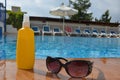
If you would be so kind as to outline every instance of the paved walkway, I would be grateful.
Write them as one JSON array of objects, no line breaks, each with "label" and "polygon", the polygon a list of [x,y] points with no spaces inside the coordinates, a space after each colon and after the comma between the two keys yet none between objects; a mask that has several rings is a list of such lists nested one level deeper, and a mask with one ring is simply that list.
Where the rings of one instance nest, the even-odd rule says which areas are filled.
[{"label": "paved walkway", "polygon": [[[42,59],[38,60],[35,60],[35,65],[33,70],[21,70],[16,68],[16,62],[13,60],[6,61],[6,63],[5,65],[3,61],[3,66],[1,63],[0,68],[0,80],[120,80],[120,58],[116,58],[112,59],[112,58],[107,59],[103,58],[104,59],[88,59],[86,60],[90,60],[94,62],[93,69],[91,74],[85,78],[81,79],[72,78],[66,73],[64,69],[61,70],[57,76],[52,74],[47,71],[45,62],[44,58],[42,61]],[[74,59],[70,59],[68,60],[72,60]]]}]

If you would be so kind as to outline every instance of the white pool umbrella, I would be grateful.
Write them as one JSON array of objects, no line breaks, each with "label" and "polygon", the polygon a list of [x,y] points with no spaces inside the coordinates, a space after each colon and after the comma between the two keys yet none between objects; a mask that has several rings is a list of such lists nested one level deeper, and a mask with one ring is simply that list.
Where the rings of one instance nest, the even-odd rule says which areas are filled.
[{"label": "white pool umbrella", "polygon": [[66,16],[70,16],[78,13],[78,10],[65,6],[63,2],[62,5],[59,7],[54,8],[50,10],[50,14],[57,16],[59,16],[63,17],[63,32],[64,30],[64,17]]}]

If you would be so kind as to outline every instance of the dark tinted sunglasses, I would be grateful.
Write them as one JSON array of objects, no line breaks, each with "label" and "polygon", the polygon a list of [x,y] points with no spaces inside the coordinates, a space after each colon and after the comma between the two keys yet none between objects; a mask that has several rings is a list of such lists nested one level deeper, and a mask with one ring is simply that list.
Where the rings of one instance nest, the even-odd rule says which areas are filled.
[{"label": "dark tinted sunglasses", "polygon": [[[46,60],[46,63],[47,69],[53,73],[57,74],[58,72],[59,74],[59,70],[60,71],[62,67],[64,67],[67,73],[72,77],[80,78],[85,77],[89,75],[91,73],[92,69],[93,62],[84,60],[76,60],[70,61],[68,62],[69,61],[65,59],[60,57],[53,58],[49,56],[48,56]],[[60,60],[61,59],[67,62],[67,63],[63,64]]]}]

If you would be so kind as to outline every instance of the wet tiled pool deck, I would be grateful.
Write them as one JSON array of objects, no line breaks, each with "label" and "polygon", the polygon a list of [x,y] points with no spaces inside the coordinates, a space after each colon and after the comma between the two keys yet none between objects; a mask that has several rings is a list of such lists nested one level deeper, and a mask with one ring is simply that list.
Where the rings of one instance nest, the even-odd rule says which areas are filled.
[{"label": "wet tiled pool deck", "polygon": [[[120,80],[120,58],[109,58],[93,59],[89,58],[91,59],[87,59],[85,60],[89,60],[94,62],[93,67],[92,73],[88,76],[85,78],[80,79],[79,77],[79,79],[75,78],[71,78],[66,72],[64,69],[61,70],[57,76],[48,72],[46,68],[46,64],[44,59],[36,60],[35,61],[35,65],[33,70],[23,70],[17,69],[15,60],[10,60],[5,62],[7,63],[5,65],[3,61],[3,65],[1,62],[0,69],[0,80]],[[73,59],[68,59],[71,60],[75,60]]]}]

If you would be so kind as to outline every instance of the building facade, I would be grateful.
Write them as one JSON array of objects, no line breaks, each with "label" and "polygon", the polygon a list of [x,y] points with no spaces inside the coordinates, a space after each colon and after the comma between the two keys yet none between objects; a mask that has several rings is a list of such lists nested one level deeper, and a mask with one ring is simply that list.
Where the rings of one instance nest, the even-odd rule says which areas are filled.
[{"label": "building facade", "polygon": [[[87,21],[74,21],[66,19],[65,22],[64,28],[70,26],[71,27],[73,31],[77,28],[78,28],[82,31],[80,32],[84,32],[84,30],[89,29],[92,34],[92,31],[96,29],[97,31],[98,29],[99,34],[103,29],[106,33],[110,33],[110,31],[115,31],[118,35],[120,32],[119,27],[119,23],[105,23],[101,22]],[[62,31],[63,29],[63,21],[61,17],[61,19],[57,18],[44,17],[40,17],[30,16],[30,21],[31,27],[37,26],[40,30],[41,31],[42,31],[43,25],[49,25],[51,30],[53,30],[54,27],[59,27]]]},{"label": "building facade", "polygon": [[5,6],[4,8],[3,3],[0,3],[0,34],[1,36],[4,32],[4,27],[5,15]]}]

